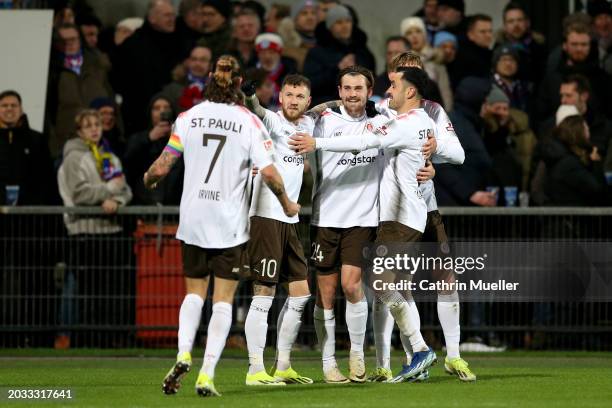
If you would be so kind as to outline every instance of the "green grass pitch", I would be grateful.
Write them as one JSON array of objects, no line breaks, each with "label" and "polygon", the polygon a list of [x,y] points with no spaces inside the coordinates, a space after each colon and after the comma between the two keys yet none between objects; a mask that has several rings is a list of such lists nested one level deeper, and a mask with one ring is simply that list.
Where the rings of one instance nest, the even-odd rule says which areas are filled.
[{"label": "green grass pitch", "polygon": [[[610,407],[612,403],[612,353],[552,352],[511,352],[487,355],[465,354],[465,358],[478,376],[477,383],[460,383],[458,379],[443,373],[441,353],[437,365],[430,370],[431,376],[429,382],[418,384],[366,384],[328,385],[321,382],[320,361],[316,352],[294,353],[294,367],[305,375],[313,377],[316,381],[314,385],[295,385],[278,388],[261,388],[245,387],[244,381],[247,365],[246,352],[226,351],[217,369],[215,384],[223,396],[219,398],[199,398],[194,391],[194,385],[201,362],[201,351],[194,354],[194,367],[176,396],[164,396],[161,391],[161,380],[174,361],[174,353],[169,350],[73,350],[66,352],[33,349],[29,350],[0,350],[0,406],[60,407],[250,407],[366,407],[370,408],[403,407]],[[75,393],[73,401],[8,401],[7,389],[69,388]],[[342,370],[347,371],[347,353],[338,353],[338,360]],[[399,367],[401,354],[394,353],[394,370]],[[370,354],[367,360],[368,370],[374,367],[374,358]]]}]

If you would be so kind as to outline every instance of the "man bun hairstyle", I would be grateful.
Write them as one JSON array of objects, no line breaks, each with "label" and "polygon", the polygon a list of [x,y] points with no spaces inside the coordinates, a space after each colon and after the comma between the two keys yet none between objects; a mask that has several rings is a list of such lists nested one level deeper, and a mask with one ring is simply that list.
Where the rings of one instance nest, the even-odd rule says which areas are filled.
[{"label": "man bun hairstyle", "polygon": [[214,71],[212,73],[212,80],[205,88],[203,96],[205,100],[218,103],[230,103],[243,104],[244,98],[242,92],[238,89],[241,79],[240,66],[236,58],[230,55],[221,55],[216,63]]}]

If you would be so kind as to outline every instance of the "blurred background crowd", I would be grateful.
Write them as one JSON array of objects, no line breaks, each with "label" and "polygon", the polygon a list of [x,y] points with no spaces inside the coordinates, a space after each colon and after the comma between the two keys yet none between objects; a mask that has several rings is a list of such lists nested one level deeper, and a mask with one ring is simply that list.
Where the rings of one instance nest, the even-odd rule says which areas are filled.
[{"label": "blurred background crowd", "polygon": [[[522,205],[595,206],[611,204],[608,183],[612,183],[612,122],[612,8],[606,0],[586,0],[584,9],[565,16],[555,28],[563,34],[561,44],[548,43],[544,35],[534,30],[524,2],[508,2],[501,17],[477,13],[467,16],[464,0],[426,0],[410,6],[423,6],[414,16],[407,15],[385,43],[385,51],[373,53],[368,43],[368,31],[380,28],[360,26],[359,2],[308,0],[262,4],[258,1],[200,0],[150,0],[144,16],[125,16],[114,26],[105,26],[87,1],[2,1],[4,8],[50,7],[54,10],[53,29],[44,130],[42,134],[30,129],[17,82],[13,89],[0,90],[0,203],[24,205],[61,204],[62,188],[75,172],[63,172],[58,184],[57,173],[75,146],[66,143],[76,137],[84,141],[79,148],[92,152],[99,178],[103,183],[118,177],[116,190],[131,190],[118,205],[179,204],[183,172],[180,164],[156,192],[145,191],[141,176],[166,145],[175,116],[200,102],[212,66],[219,55],[229,53],[239,60],[246,79],[256,81],[258,98],[263,106],[276,111],[280,84],[288,73],[301,72],[312,81],[313,104],[337,98],[336,75],[340,69],[357,63],[377,73],[372,99],[383,99],[389,84],[385,67],[395,55],[409,49],[421,55],[428,75],[438,84],[437,101],[447,109],[466,153],[464,166],[438,165],[435,179],[438,201],[441,206],[475,206],[518,205],[517,192],[523,192]],[[91,139],[84,130],[83,109],[96,111],[102,137]],[[65,205],[102,205],[109,196],[95,194]],[[308,205],[309,191],[301,195]],[[501,27],[493,27],[493,21],[502,21]],[[374,54],[386,56],[377,62]]]}]

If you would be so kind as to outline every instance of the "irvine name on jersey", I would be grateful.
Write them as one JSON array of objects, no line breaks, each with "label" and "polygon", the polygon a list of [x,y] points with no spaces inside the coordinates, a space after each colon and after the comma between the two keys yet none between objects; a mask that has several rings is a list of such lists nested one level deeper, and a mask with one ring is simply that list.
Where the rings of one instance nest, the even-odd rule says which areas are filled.
[{"label": "irvine name on jersey", "polygon": [[[281,111],[275,113],[267,109],[263,122],[274,143],[275,151],[275,165],[282,177],[288,197],[294,202],[298,201],[303,177],[304,165],[304,156],[296,155],[294,151],[289,148],[288,141],[297,131],[312,134],[314,126],[314,120],[304,115],[296,125],[286,119]],[[254,180],[254,189],[250,213],[251,217],[255,215],[288,223],[295,223],[299,221],[298,215],[291,217],[286,216],[277,198],[263,182],[259,173]]]},{"label": "irvine name on jersey", "polygon": [[214,103],[206,101],[181,114],[177,119],[166,151],[178,155],[183,154],[185,165],[184,185],[180,206],[180,220],[176,238],[190,244],[205,248],[230,248],[246,242],[249,238],[248,203],[247,185],[250,178],[251,164],[263,169],[272,163],[273,145],[261,121],[246,109],[240,106]]},{"label": "irvine name on jersey", "polygon": [[[378,193],[380,172],[381,166],[378,149],[368,149],[358,154],[315,151],[314,160],[310,160],[314,178],[313,195],[313,205],[312,226],[346,228],[355,226],[374,227],[378,225],[379,208]],[[373,129],[372,124],[365,114],[359,118],[354,118],[347,114],[342,106],[338,109],[327,109],[319,119],[314,131],[314,137],[331,138],[346,135],[362,134]]]}]

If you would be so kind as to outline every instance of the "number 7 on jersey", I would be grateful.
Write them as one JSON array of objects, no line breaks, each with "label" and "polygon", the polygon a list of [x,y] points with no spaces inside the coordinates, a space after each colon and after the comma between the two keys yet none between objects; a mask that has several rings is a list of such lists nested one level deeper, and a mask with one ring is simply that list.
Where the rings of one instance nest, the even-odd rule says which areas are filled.
[{"label": "number 7 on jersey", "polygon": [[220,154],[226,142],[227,136],[223,135],[207,134],[203,134],[203,146],[208,148],[208,142],[211,140],[216,140],[219,142],[216,150],[213,156],[209,170],[205,179],[205,183],[208,183],[209,179],[217,161]]}]

